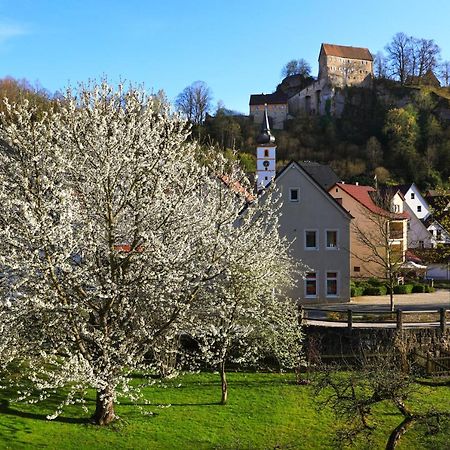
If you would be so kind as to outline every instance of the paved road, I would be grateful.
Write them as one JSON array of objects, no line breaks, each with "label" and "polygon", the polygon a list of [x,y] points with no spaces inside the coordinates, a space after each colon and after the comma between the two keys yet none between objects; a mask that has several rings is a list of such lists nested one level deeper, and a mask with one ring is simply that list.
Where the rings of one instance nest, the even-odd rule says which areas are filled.
[{"label": "paved road", "polygon": [[[394,296],[394,304],[396,309],[419,311],[422,310],[445,308],[450,309],[450,290],[446,289],[441,289],[431,293],[403,294]],[[321,307],[328,310],[344,310],[351,309],[365,311],[381,311],[390,309],[390,299],[388,294],[383,296],[364,296],[352,298],[350,303],[340,304],[333,304],[313,305],[319,309]]]}]

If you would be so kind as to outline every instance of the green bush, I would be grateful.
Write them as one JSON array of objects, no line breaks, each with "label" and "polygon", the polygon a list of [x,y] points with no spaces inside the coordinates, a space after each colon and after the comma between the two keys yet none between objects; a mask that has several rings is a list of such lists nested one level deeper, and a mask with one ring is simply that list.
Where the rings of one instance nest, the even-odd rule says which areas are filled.
[{"label": "green bush", "polygon": [[355,297],[362,296],[364,292],[365,288],[361,286],[352,286],[350,290],[351,294],[351,297]]},{"label": "green bush", "polygon": [[384,282],[383,281],[376,278],[370,278],[367,280],[367,284],[370,286],[377,287],[384,286]]},{"label": "green bush", "polygon": [[431,286],[427,285],[425,287],[425,293],[431,293],[435,292],[435,288]]},{"label": "green bush", "polygon": [[411,293],[413,289],[413,285],[411,284],[407,284],[403,285],[400,285],[394,286],[394,293],[397,294],[409,294]]},{"label": "green bush", "polygon": [[375,296],[384,295],[387,293],[387,289],[386,286],[368,286],[364,291],[364,295],[371,295]]},{"label": "green bush", "polygon": [[413,286],[412,291],[414,293],[424,293],[425,291],[426,286],[422,284],[417,284]]}]

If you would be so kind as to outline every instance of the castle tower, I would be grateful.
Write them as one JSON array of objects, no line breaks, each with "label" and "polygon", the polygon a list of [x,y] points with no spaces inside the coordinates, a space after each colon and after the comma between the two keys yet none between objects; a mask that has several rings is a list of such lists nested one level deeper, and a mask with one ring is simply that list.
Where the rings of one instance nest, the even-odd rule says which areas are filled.
[{"label": "castle tower", "polygon": [[257,165],[256,169],[257,183],[257,190],[263,189],[275,178],[276,172],[276,151],[275,138],[270,131],[269,121],[267,111],[267,104],[265,104],[264,118],[261,129],[261,133],[256,137],[257,149]]}]

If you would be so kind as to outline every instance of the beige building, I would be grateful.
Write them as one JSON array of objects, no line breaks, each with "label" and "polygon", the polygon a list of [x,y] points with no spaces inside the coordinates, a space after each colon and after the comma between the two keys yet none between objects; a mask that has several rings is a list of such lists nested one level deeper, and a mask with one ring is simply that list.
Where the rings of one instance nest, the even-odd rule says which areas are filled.
[{"label": "beige building", "polygon": [[311,114],[329,114],[338,116],[342,114],[345,100],[339,90],[347,86],[370,87],[373,79],[373,58],[368,48],[345,46],[323,43],[319,53],[319,67],[318,80],[289,99],[289,111],[293,113],[304,112]]},{"label": "beige building", "polygon": [[301,163],[291,162],[275,178],[276,188],[282,197],[280,224],[280,233],[292,242],[291,251],[294,258],[308,266],[305,278],[298,281],[298,285],[292,288],[291,296],[304,303],[323,303],[348,302],[350,298],[349,286],[350,282],[350,231],[351,215],[335,201],[319,183],[302,167]]},{"label": "beige building", "polygon": [[370,52],[367,48],[363,48],[330,44],[322,44],[319,55],[319,72],[318,79],[328,81],[332,86],[337,87],[351,86],[370,87],[373,75],[373,58]]},{"label": "beige building", "polygon": [[286,121],[288,112],[288,98],[283,92],[276,92],[271,94],[257,94],[251,95],[249,104],[250,116],[253,116],[254,123],[261,124],[264,122],[264,114],[265,108],[267,105],[267,111],[270,123],[272,129],[284,129],[284,122]]},{"label": "beige building", "polygon": [[407,234],[408,215],[403,211],[402,201],[394,201],[391,206],[398,206],[398,212],[391,212],[377,205],[377,191],[372,187],[337,183],[329,189],[330,195],[334,197],[338,203],[354,217],[351,228],[351,267],[350,274],[352,278],[362,278],[375,277],[384,278],[386,274],[386,265],[389,257],[392,264],[402,264],[405,260],[405,255],[408,243]]}]

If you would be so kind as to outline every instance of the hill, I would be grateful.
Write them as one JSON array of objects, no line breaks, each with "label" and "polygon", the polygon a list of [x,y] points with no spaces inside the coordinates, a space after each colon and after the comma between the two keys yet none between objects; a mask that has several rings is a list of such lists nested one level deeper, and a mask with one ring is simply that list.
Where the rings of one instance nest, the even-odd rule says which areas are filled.
[{"label": "hill", "polygon": [[[299,114],[286,121],[284,130],[272,132],[276,135],[278,164],[282,165],[289,160],[310,160],[331,165],[342,179],[349,181],[371,182],[376,174],[380,182],[414,182],[423,189],[448,184],[450,175],[450,89],[419,85],[403,86],[391,80],[376,79],[371,88],[349,87],[342,88],[339,93],[344,103],[343,113],[340,117]],[[246,169],[251,172],[254,168],[255,140],[259,127],[254,125],[249,117],[227,117],[219,111],[214,117],[210,117],[202,127],[203,137],[223,148],[237,148],[239,158],[245,160]]]}]

